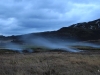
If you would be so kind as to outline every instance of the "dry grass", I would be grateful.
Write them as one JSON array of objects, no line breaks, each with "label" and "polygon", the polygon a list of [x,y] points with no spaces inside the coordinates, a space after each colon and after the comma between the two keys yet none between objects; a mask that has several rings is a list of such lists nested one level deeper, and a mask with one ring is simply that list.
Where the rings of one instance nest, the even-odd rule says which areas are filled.
[{"label": "dry grass", "polygon": [[56,52],[43,52],[45,53],[40,53],[24,54],[1,54],[0,57],[0,75],[100,75],[100,71],[99,73],[100,67],[100,55],[98,54],[87,54],[72,53]]}]

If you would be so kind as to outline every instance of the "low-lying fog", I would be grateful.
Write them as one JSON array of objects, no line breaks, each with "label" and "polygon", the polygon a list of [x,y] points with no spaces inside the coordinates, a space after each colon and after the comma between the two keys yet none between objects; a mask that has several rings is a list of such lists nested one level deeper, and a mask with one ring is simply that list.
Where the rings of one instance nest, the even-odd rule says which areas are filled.
[{"label": "low-lying fog", "polygon": [[[75,41],[75,40],[73,41],[71,40],[72,41],[68,40],[64,41],[66,40],[54,39],[49,38],[51,39],[48,38],[38,37],[35,36],[35,39],[32,35],[31,39],[29,35],[28,37],[23,37],[20,39],[24,42],[23,43],[22,45],[17,43],[16,45],[16,43],[12,43],[10,42],[5,44],[4,47],[4,48],[8,49],[15,50],[19,51],[21,54],[22,50],[26,49],[24,48],[28,49],[26,48],[30,46],[31,47],[33,47],[31,46],[36,47],[48,48],[52,50],[53,49],[57,49],[64,50],[70,52],[79,52],[83,50],[79,50],[75,48],[72,48],[72,46],[78,46],[76,45],[81,46],[87,46],[96,48],[100,48],[100,45],[93,44],[89,43],[84,43]],[[30,47],[29,52],[33,52]]]}]

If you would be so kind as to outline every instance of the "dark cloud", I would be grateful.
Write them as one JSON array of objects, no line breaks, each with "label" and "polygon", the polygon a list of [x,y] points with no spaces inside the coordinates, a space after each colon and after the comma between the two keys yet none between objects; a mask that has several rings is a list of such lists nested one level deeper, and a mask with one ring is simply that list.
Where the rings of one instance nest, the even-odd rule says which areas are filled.
[{"label": "dark cloud", "polygon": [[28,33],[44,31],[51,30],[55,30],[60,28],[64,26],[68,26],[75,23],[80,22],[82,22],[96,19],[100,18],[99,16],[100,14],[100,0],[96,1],[92,0],[61,0],[57,1],[59,0],[0,0],[0,34],[8,35],[17,34],[24,34]]}]

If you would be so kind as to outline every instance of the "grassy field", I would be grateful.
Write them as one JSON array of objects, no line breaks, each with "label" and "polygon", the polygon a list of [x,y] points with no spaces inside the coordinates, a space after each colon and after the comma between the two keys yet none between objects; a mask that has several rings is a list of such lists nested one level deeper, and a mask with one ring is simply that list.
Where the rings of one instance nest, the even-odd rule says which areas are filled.
[{"label": "grassy field", "polygon": [[82,46],[73,46],[73,48],[76,48],[84,51],[79,53],[74,53],[66,52],[62,50],[58,49],[52,50],[45,48],[36,48],[30,47],[35,51],[32,53],[19,53],[16,51],[14,51],[6,49],[0,49],[0,75],[100,75],[100,50],[99,48],[95,48]]},{"label": "grassy field", "polygon": [[[32,52],[36,53],[43,52],[69,52],[67,50],[59,49],[61,48],[56,49],[52,49],[43,47],[39,47],[29,46],[28,47],[24,47],[22,50],[22,53],[26,53],[27,53],[29,48],[30,50],[31,48]],[[70,46],[70,48],[75,49],[81,50],[83,52],[96,52],[97,54],[98,50],[100,53],[100,48],[96,48],[87,46]],[[18,49],[14,50],[13,50],[2,48],[0,50],[0,54],[6,54],[4,53],[8,54],[6,53],[12,53],[10,54],[15,53],[21,53],[21,51],[21,50],[16,50]],[[19,52],[19,51],[20,51],[20,52]]]},{"label": "grassy field", "polygon": [[44,53],[39,53],[21,54],[17,53],[13,54],[0,54],[0,75],[100,75],[100,54],[86,53],[76,53],[60,52],[42,52]]}]

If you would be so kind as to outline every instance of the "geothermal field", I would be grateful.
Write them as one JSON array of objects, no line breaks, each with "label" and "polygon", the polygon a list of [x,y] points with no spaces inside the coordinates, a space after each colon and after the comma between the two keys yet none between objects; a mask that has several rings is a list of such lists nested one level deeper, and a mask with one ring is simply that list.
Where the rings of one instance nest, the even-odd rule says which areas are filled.
[{"label": "geothermal field", "polygon": [[0,75],[100,75],[100,0],[0,0]]},{"label": "geothermal field", "polygon": [[80,42],[75,41],[71,42],[69,41],[65,41],[65,42],[60,40],[55,41],[51,41],[43,38],[39,39],[38,38],[34,40],[33,39],[26,41],[22,44],[13,42],[2,42],[0,48],[0,75],[100,75],[100,45],[97,43],[92,43],[84,41]]}]

